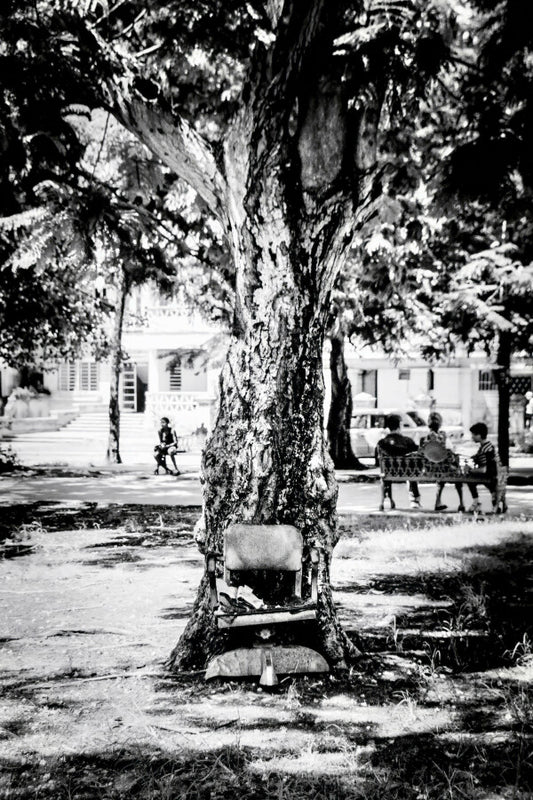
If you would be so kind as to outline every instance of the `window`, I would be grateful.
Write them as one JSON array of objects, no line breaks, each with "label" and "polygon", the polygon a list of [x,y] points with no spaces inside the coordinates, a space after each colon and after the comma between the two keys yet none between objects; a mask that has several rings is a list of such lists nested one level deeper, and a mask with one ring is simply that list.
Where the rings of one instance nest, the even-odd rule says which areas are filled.
[{"label": "window", "polygon": [[170,391],[181,391],[182,383],[182,375],[181,364],[174,364],[170,370]]},{"label": "window", "polygon": [[95,362],[84,361],[80,362],[69,362],[61,364],[58,371],[58,390],[72,392],[77,390],[84,391],[97,391],[99,387],[99,365]]},{"label": "window", "polygon": [[478,387],[479,391],[489,391],[497,389],[497,385],[495,377],[495,374],[493,370],[480,370],[479,374],[478,383]]},{"label": "window", "polygon": [[74,391],[76,387],[76,366],[74,362],[69,362],[60,365],[59,369],[58,386],[58,391]]},{"label": "window", "polygon": [[398,374],[398,379],[401,380],[410,380],[410,369],[399,369]]},{"label": "window", "polygon": [[511,381],[510,390],[511,394],[525,395],[527,391],[531,391],[532,387],[531,377],[519,376],[512,376]]},{"label": "window", "polygon": [[98,387],[98,364],[94,362],[80,362],[79,367],[79,389],[82,391],[97,391]]},{"label": "window", "polygon": [[434,390],[435,386],[435,378],[433,369],[428,369],[427,378],[427,388],[428,392]]}]

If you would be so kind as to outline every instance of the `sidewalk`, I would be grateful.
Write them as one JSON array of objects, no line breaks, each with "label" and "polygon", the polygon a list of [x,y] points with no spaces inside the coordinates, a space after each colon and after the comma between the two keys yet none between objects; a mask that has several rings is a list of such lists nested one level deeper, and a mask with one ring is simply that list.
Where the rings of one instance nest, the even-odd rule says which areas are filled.
[{"label": "sidewalk", "polygon": [[[105,415],[85,414],[66,428],[56,431],[29,433],[16,436],[9,443],[28,472],[0,476],[0,505],[19,503],[44,502],[79,503],[85,502],[169,505],[174,506],[200,506],[202,502],[200,478],[200,452],[179,453],[178,463],[182,476],[154,476],[153,443],[154,433],[139,425],[142,421],[135,415],[124,415],[121,441],[122,465],[108,465],[105,461],[107,438],[107,423]],[[380,490],[377,470],[372,459],[362,459],[371,469],[361,473],[345,470],[338,470],[339,494],[338,513],[378,513]],[[533,514],[533,456],[512,456],[508,494],[508,502],[511,513]],[[409,512],[426,514],[434,508],[435,486],[421,485],[423,512]],[[406,486],[398,485],[393,490],[399,513],[410,509]],[[455,489],[449,485],[444,490],[443,501],[454,512],[458,506]],[[487,511],[490,505],[487,491],[481,490],[482,504]]]},{"label": "sidewalk", "polygon": [[[105,468],[67,469],[61,468],[11,473],[0,477],[0,505],[11,505],[20,503],[53,502],[68,504],[91,502],[102,504],[141,504],[179,506],[201,506],[202,496],[199,468],[199,456],[190,455],[189,464],[179,477],[163,475],[156,476],[143,465],[119,465]],[[339,471],[337,475],[339,486],[338,513],[343,514],[360,514],[379,513],[380,487],[379,482],[360,482],[353,479],[358,473]],[[393,489],[397,508],[395,512],[386,511],[387,516],[406,512],[425,515],[433,511],[436,488],[432,485],[420,485],[423,511],[410,511],[406,485],[398,485]],[[510,513],[533,515],[533,486],[510,486],[508,490],[508,502]],[[449,485],[444,489],[443,502],[449,506],[448,514],[457,510],[457,497],[454,487]],[[480,495],[484,511],[490,510],[489,493],[481,489]]]}]

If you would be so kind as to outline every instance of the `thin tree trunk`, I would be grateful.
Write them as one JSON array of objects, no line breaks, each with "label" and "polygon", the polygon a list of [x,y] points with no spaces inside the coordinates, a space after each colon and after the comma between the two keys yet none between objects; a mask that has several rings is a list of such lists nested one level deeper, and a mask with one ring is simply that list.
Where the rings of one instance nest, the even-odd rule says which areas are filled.
[{"label": "thin tree trunk", "polygon": [[330,357],[331,397],[327,427],[329,452],[336,469],[348,469],[363,470],[367,467],[360,462],[353,452],[350,434],[350,429],[353,405],[351,383],[348,376],[344,353],[345,338],[338,324],[329,335],[331,345]]},{"label": "thin tree trunk", "polygon": [[509,454],[510,438],[509,434],[510,414],[510,388],[511,384],[510,369],[512,346],[511,336],[506,331],[502,331],[499,338],[497,383],[498,387],[498,448],[501,464],[507,468],[509,465]]},{"label": "thin tree trunk", "polygon": [[111,369],[109,407],[108,411],[109,419],[109,427],[108,444],[106,458],[108,462],[120,464],[122,460],[120,454],[120,409],[119,398],[120,376],[122,365],[122,337],[125,306],[128,290],[128,286],[124,270],[122,265],[119,269],[117,284],[117,305],[112,336],[111,351],[112,356]]}]

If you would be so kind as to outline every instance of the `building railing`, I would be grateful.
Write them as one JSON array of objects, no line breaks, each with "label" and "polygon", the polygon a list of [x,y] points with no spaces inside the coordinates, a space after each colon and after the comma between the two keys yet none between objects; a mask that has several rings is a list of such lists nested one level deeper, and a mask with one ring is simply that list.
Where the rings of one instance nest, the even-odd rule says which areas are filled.
[{"label": "building railing", "polygon": [[178,317],[191,318],[191,309],[183,304],[169,304],[165,305],[151,306],[146,308],[145,312],[150,319],[150,317],[161,318],[174,318]]},{"label": "building railing", "polygon": [[212,426],[212,419],[216,402],[216,398],[208,392],[148,392],[146,396],[146,412],[155,425],[162,416],[168,417],[179,434],[189,433],[195,431],[203,425],[208,431]]},{"label": "building railing", "polygon": [[205,329],[205,323],[199,315],[183,304],[170,304],[168,305],[148,306],[138,313],[127,313],[124,323],[124,327],[128,330],[164,329],[167,330],[169,326],[181,330]]}]

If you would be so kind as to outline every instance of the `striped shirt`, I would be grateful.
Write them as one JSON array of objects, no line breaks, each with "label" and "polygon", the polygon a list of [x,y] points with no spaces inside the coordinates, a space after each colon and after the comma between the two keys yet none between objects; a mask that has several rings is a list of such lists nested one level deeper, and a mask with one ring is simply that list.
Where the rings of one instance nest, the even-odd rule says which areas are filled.
[{"label": "striped shirt", "polygon": [[497,476],[498,466],[498,457],[494,446],[490,441],[486,440],[480,444],[480,446],[473,458],[476,467],[484,472],[488,478],[494,478]]}]

